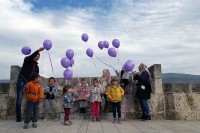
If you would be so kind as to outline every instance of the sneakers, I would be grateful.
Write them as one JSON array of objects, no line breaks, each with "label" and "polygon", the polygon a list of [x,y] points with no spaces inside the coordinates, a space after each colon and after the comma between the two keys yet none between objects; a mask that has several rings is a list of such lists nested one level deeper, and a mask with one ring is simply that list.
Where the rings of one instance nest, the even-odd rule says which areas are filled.
[{"label": "sneakers", "polygon": [[120,117],[118,120],[119,125],[120,124],[122,124],[122,119]]},{"label": "sneakers", "polygon": [[149,115],[147,115],[144,120],[152,121],[151,120],[151,116]]},{"label": "sneakers", "polygon": [[70,125],[70,121],[68,121],[70,120],[66,121],[65,120],[64,125]]},{"label": "sneakers", "polygon": [[33,128],[37,128],[37,123],[33,123],[32,126]]},{"label": "sneakers", "polygon": [[117,119],[115,117],[113,120],[114,125],[115,124],[117,123]]},{"label": "sneakers", "polygon": [[55,118],[54,121],[55,122],[59,121],[59,119],[57,118]]},{"label": "sneakers", "polygon": [[45,118],[44,117],[43,122],[46,122],[48,120]]},{"label": "sneakers", "polygon": [[27,129],[28,128],[28,124],[24,124],[23,129]]}]

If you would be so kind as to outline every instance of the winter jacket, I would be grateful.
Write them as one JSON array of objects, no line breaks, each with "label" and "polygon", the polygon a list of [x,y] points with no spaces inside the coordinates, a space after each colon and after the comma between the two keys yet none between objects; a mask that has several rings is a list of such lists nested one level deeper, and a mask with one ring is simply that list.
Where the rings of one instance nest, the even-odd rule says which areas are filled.
[{"label": "winter jacket", "polygon": [[[54,86],[50,86],[49,84],[46,88],[45,90],[44,88],[44,94],[46,95],[45,99],[47,99],[51,100],[56,99],[54,98],[58,95],[58,91],[56,87]],[[52,95],[50,95],[50,92],[52,92]]]},{"label": "winter jacket", "polygon": [[137,86],[136,97],[140,99],[150,99],[151,93],[152,91],[150,81],[150,76],[148,72],[147,71],[143,71],[140,76],[139,74],[138,76],[138,74],[134,76],[134,80],[138,80],[138,83],[136,84]]},{"label": "winter jacket", "polygon": [[113,102],[120,102],[122,99],[123,94],[124,96],[124,90],[119,86],[113,86],[113,85],[109,87],[107,93],[108,98]]},{"label": "winter jacket", "polygon": [[75,100],[75,93],[71,92],[73,93],[66,93],[68,92],[64,93],[63,98],[63,102],[62,107],[65,108],[72,108],[73,104],[73,103]]},{"label": "winter jacket", "polygon": [[27,99],[28,100],[32,101],[33,102],[39,101],[40,99],[44,99],[44,94],[42,86],[37,82],[31,81],[32,82],[28,82],[24,87],[24,92]]},{"label": "winter jacket", "polygon": [[88,86],[88,84],[84,85],[83,86],[80,82],[80,84],[78,84],[77,92],[79,93],[78,100],[87,100],[88,96],[89,98],[90,88]]},{"label": "winter jacket", "polygon": [[37,72],[35,73],[39,73],[39,69],[38,64],[35,60],[34,62],[34,59],[39,53],[38,49],[37,51],[36,51],[29,56],[25,57],[24,60],[21,71],[20,72],[19,77],[17,78],[21,78],[25,81],[29,82],[31,77],[32,73]]},{"label": "winter jacket", "polygon": [[94,101],[101,102],[102,101],[101,96],[102,92],[102,88],[98,86],[99,87],[95,87],[93,85],[90,89],[90,97],[89,98],[91,103],[96,102]]},{"label": "winter jacket", "polygon": [[108,80],[102,77],[99,79],[99,85],[100,85],[102,89],[102,93],[105,94],[107,93],[108,87],[110,85],[111,81],[111,79]]}]

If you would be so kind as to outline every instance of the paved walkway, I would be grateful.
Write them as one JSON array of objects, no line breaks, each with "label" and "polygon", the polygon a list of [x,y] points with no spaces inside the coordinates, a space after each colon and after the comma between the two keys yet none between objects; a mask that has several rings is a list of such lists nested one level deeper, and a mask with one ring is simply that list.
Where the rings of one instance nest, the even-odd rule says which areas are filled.
[{"label": "paved walkway", "polygon": [[62,122],[54,122],[50,120],[45,122],[41,120],[39,120],[38,124],[38,128],[33,128],[29,125],[29,129],[23,129],[23,122],[18,123],[12,120],[0,120],[0,133],[98,133],[150,133],[200,133],[200,121],[185,121],[163,120],[158,120],[146,121],[146,122],[138,120],[131,120],[125,121],[121,124],[113,124],[111,121],[107,120],[103,120],[100,122],[92,122],[88,120],[84,119],[85,120],[78,119],[80,120],[73,120],[73,124],[69,126],[65,126],[60,123]]}]

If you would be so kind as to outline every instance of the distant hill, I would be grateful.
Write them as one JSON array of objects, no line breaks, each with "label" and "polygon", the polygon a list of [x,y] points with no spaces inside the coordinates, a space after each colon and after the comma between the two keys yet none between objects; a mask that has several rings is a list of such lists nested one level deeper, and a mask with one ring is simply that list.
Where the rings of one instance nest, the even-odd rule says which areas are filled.
[{"label": "distant hill", "polygon": [[0,79],[0,83],[10,83],[10,80],[6,79],[2,79],[1,81]]},{"label": "distant hill", "polygon": [[188,74],[174,73],[163,73],[162,75],[163,83],[200,83],[200,75],[192,75]]}]

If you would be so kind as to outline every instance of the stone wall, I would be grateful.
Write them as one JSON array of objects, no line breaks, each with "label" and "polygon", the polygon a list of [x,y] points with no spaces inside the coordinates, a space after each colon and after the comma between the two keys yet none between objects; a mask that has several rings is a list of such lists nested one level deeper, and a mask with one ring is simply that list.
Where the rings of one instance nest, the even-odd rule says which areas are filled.
[{"label": "stone wall", "polygon": [[200,84],[164,84],[163,86],[165,101],[166,115],[166,119],[186,120],[200,120]]},{"label": "stone wall", "polygon": [[[148,68],[152,76],[152,93],[151,98],[149,102],[151,113],[153,119],[170,119],[193,120],[200,120],[200,116],[199,112],[200,108],[199,104],[200,96],[200,84],[162,84],[162,78],[161,73],[162,73],[160,64],[156,64]],[[21,68],[18,66],[11,66],[10,84],[0,84],[0,119],[14,119],[15,117],[16,90],[17,77]],[[127,118],[136,118],[140,117],[141,113],[139,102],[137,98],[135,98],[136,87],[135,86],[135,82],[130,78],[131,83],[126,90],[125,96],[123,97],[122,106],[122,115],[127,115]],[[76,86],[80,80],[79,78],[75,78],[70,82],[62,78],[56,78],[56,85],[59,90],[59,95],[56,99],[58,113],[62,113],[63,111],[61,104],[62,104],[62,89],[64,85],[68,84],[72,85],[75,92],[76,92]],[[44,105],[41,101],[40,110],[39,114],[41,119],[43,117],[44,109]],[[42,77],[41,83],[44,88],[47,84],[47,78]],[[72,112],[77,112],[79,108],[78,107],[78,102],[75,102],[74,109],[73,107]],[[22,108],[22,112],[24,112],[26,99],[23,97]],[[86,78],[87,83],[90,84],[94,77],[92,78]],[[90,111],[90,108],[87,109]]]}]

